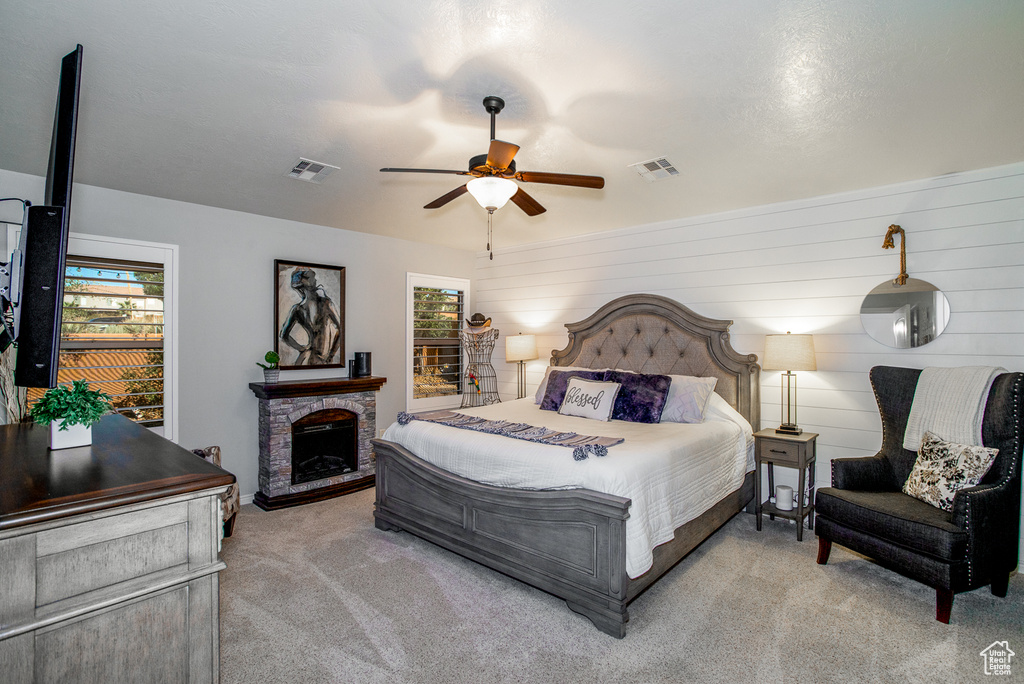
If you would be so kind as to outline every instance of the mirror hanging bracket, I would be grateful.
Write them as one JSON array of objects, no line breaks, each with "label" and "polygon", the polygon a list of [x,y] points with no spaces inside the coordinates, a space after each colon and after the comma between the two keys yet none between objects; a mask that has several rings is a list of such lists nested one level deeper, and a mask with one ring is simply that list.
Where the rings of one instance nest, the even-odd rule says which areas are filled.
[{"label": "mirror hanging bracket", "polygon": [[906,269],[906,235],[904,230],[899,225],[893,224],[889,226],[883,242],[883,249],[895,248],[894,237],[897,233],[901,236],[900,255],[900,274],[892,281],[894,285],[901,286],[906,284],[908,277]]}]

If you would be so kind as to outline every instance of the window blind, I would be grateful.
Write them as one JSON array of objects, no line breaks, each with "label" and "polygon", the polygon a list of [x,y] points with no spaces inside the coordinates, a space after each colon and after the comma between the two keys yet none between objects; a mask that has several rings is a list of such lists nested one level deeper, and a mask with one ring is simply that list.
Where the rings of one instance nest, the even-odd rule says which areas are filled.
[{"label": "window blind", "polygon": [[462,362],[459,335],[464,319],[464,294],[462,290],[413,286],[413,355],[412,359],[414,384],[412,397],[416,399],[457,395],[461,393],[461,382]]},{"label": "window blind", "polygon": [[[164,417],[164,276],[162,264],[75,256],[67,256],[58,371],[58,382],[64,384],[79,379],[88,380],[90,388],[111,394],[116,411],[148,427],[162,427]],[[27,395],[30,404],[42,396],[43,390],[32,389]]]}]

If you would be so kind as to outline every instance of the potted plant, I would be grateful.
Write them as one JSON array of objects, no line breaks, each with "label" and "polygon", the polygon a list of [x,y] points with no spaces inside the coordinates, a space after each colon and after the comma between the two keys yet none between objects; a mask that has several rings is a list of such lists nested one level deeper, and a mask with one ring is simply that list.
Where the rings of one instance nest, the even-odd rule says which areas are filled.
[{"label": "potted plant", "polygon": [[87,445],[92,443],[92,425],[112,410],[111,397],[103,392],[90,390],[88,382],[84,380],[74,380],[71,385],[60,385],[45,392],[32,408],[31,415],[35,422],[41,424],[50,424],[50,447],[53,450]]},{"label": "potted plant", "polygon": [[276,352],[272,350],[265,353],[264,360],[268,363],[266,364],[257,361],[257,365],[263,368],[264,378],[266,383],[278,383],[280,370],[279,369],[280,355]]}]

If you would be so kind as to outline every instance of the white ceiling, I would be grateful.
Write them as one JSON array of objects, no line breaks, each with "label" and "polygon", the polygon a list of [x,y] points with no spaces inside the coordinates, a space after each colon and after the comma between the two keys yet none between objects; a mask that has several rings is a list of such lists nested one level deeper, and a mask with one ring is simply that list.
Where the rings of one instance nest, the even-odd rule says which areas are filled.
[{"label": "white ceiling", "polygon": [[[379,174],[383,166],[464,169],[469,157],[487,151],[489,119],[480,102],[493,93],[508,102],[497,123],[497,137],[523,146],[516,159],[520,170],[603,175],[604,191],[531,184],[524,186],[549,212],[530,219],[511,203],[494,214],[496,245],[504,246],[861,188],[1024,160],[1024,3],[1019,0],[702,0],[292,0],[164,0],[158,3],[117,0],[0,0],[0,168],[44,175],[60,57],[80,42],[85,47],[76,182],[270,216],[477,250],[484,248],[485,212],[467,195],[436,211],[420,207],[466,181],[458,175]],[[300,156],[340,166],[321,186],[283,176]],[[628,164],[666,155],[682,172],[677,178],[647,184]]]}]

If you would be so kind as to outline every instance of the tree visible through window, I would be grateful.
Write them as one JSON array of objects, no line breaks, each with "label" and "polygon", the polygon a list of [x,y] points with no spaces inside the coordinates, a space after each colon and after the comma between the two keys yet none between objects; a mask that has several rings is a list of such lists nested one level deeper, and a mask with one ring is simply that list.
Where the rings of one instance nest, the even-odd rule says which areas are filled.
[{"label": "tree visible through window", "polygon": [[419,399],[457,395],[461,393],[461,377],[462,367],[459,335],[464,317],[464,291],[455,289],[420,287],[413,286],[413,353],[412,357],[414,386],[413,399]]},{"label": "tree visible through window", "polygon": [[[164,425],[164,274],[162,264],[75,256],[69,254],[67,260],[58,374],[58,381],[65,384],[77,379],[86,379],[92,388],[111,394],[117,412],[151,428]],[[43,390],[29,390],[28,399],[30,404],[40,396]]]}]

